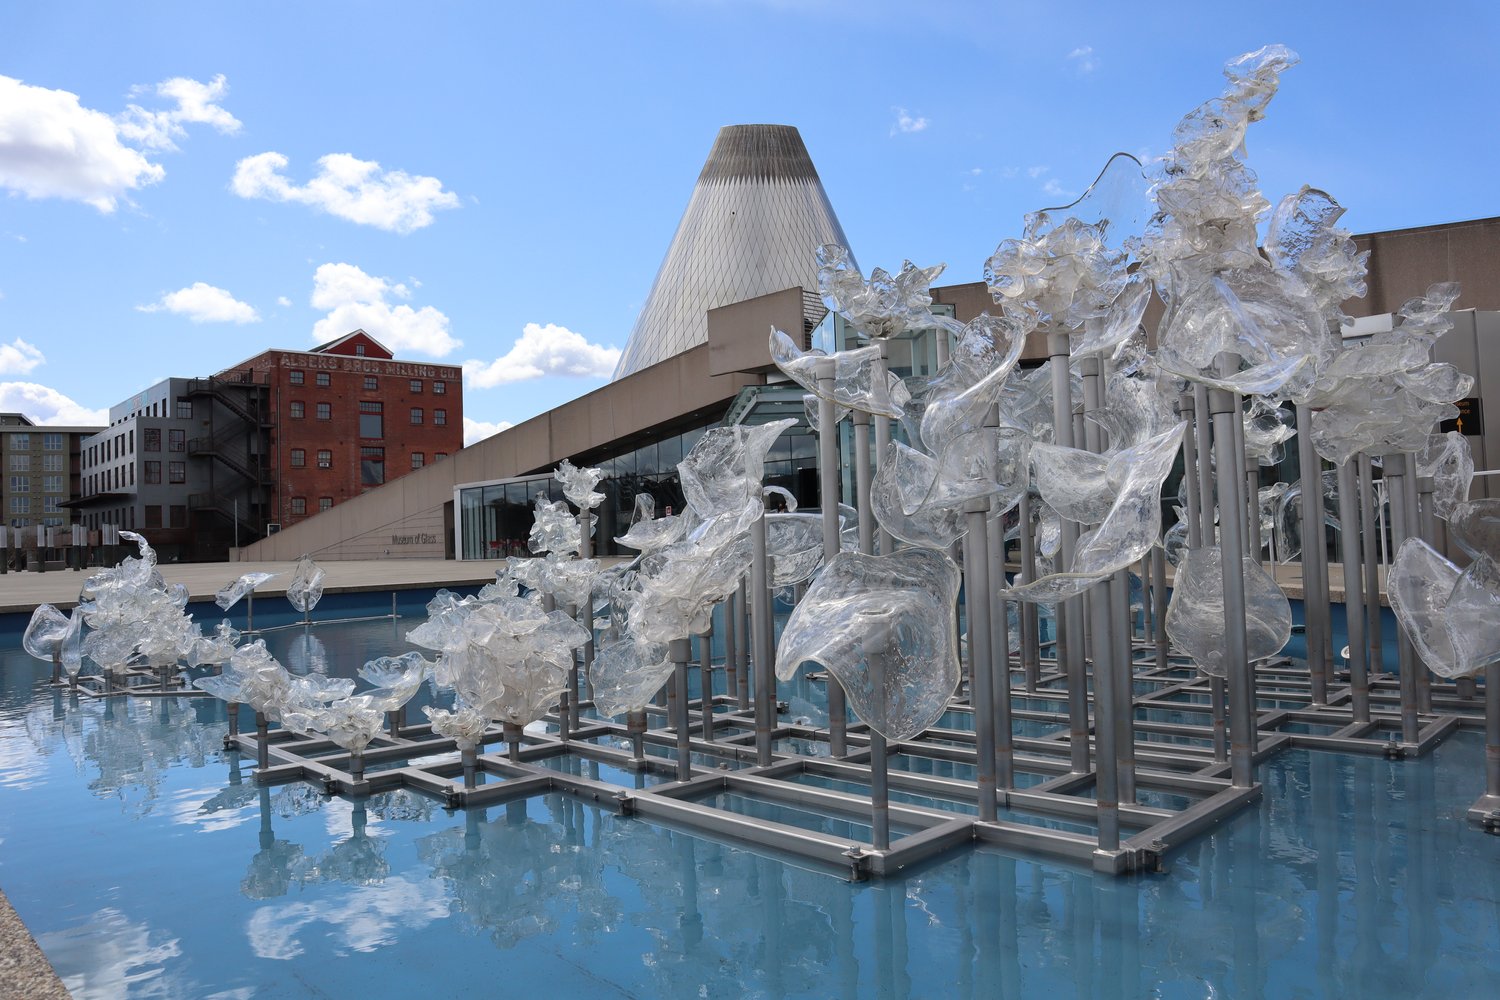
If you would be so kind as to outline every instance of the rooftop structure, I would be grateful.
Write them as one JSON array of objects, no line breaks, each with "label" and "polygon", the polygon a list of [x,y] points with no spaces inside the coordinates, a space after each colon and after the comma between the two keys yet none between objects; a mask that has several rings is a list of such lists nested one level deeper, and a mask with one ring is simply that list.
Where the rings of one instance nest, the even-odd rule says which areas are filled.
[{"label": "rooftop structure", "polygon": [[848,243],[798,131],[785,125],[737,125],[721,128],[613,375],[617,381],[708,341],[707,312],[714,308],[796,286],[816,289],[815,247]]}]

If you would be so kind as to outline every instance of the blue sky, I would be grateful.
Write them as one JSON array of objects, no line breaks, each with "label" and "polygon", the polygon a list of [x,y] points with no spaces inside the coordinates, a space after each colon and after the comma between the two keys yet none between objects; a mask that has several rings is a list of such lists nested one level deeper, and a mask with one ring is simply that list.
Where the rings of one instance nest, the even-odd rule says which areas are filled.
[{"label": "blue sky", "polygon": [[464,404],[472,435],[529,417],[603,384],[647,292],[718,127],[741,122],[797,125],[862,267],[947,262],[941,283],[976,280],[999,241],[1019,235],[1024,214],[1082,190],[1114,150],[1160,156],[1180,116],[1221,91],[1224,60],[1275,41],[1303,56],[1248,141],[1250,161],[1272,201],[1306,183],[1326,189],[1349,208],[1345,223],[1361,232],[1499,215],[1494,59],[1500,25],[1493,3],[1142,4],[843,0],[652,0],[604,3],[57,3],[0,6],[0,406],[49,422],[82,422],[163,376],[210,374],[269,347],[306,348],[362,325],[405,357],[468,365]]}]

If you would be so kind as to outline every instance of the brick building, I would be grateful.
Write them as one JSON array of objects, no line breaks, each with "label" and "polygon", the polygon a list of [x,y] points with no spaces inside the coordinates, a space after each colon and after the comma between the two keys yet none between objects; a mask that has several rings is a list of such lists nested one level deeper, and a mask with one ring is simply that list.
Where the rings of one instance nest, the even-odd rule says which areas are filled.
[{"label": "brick building", "polygon": [[205,379],[168,379],[111,408],[109,426],[82,442],[82,498],[71,502],[91,530],[111,526],[143,532],[165,559],[223,560],[232,546],[247,544],[449,455],[462,447],[463,425],[461,368],[400,361],[366,332],[358,330],[312,351],[268,350]]},{"label": "brick building", "polygon": [[309,352],[268,350],[223,373],[248,372],[268,386],[273,422],[268,445],[271,475],[276,488],[268,518],[283,528],[451,454],[463,445],[462,381],[459,367],[400,361],[364,330],[358,330]]}]

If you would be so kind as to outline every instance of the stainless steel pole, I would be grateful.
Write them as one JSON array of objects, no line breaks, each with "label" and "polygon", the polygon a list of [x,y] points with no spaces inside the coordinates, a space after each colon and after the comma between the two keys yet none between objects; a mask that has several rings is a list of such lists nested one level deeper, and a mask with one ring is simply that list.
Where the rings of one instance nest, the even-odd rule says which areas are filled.
[{"label": "stainless steel pole", "polygon": [[1344,584],[1344,604],[1349,653],[1350,687],[1353,722],[1368,723],[1370,718],[1365,621],[1364,590],[1361,575],[1359,516],[1356,461],[1351,459],[1338,466],[1338,479],[1340,531]]},{"label": "stainless steel pole", "polygon": [[[821,515],[824,561],[826,567],[838,555],[840,547],[838,512],[839,481],[840,477],[836,412],[832,399],[835,379],[833,358],[823,358],[818,361],[816,371],[820,392],[818,400],[819,431],[818,435]],[[845,691],[831,672],[825,670],[831,754],[837,758],[847,755]]]},{"label": "stainless steel pole", "polygon": [[1378,535],[1381,530],[1375,514],[1378,501],[1374,485],[1371,457],[1362,453],[1357,456],[1360,497],[1361,527],[1360,536],[1364,571],[1365,605],[1367,620],[1367,636],[1369,652],[1368,666],[1372,673],[1384,673],[1379,573],[1381,565]]},{"label": "stainless steel pole", "polygon": [[752,544],[753,548],[750,592],[752,621],[751,626],[755,680],[754,710],[757,756],[757,765],[763,767],[771,764],[771,736],[775,721],[775,680],[769,635],[763,625],[771,615],[770,598],[767,588],[767,562],[765,522],[763,515],[752,523]]},{"label": "stainless steel pole", "polygon": [[1327,663],[1325,659],[1328,600],[1326,582],[1320,578],[1317,552],[1320,547],[1326,549],[1326,536],[1322,490],[1321,461],[1314,448],[1311,433],[1311,410],[1305,406],[1296,407],[1297,443],[1300,470],[1302,538],[1301,555],[1306,656],[1310,677],[1312,703],[1318,707],[1327,703]]},{"label": "stainless steel pole", "polygon": [[[1390,509],[1392,559],[1408,535],[1408,496],[1405,481],[1408,474],[1408,458],[1404,453],[1390,453],[1383,457],[1383,476],[1387,485]],[[1419,729],[1416,676],[1419,666],[1410,641],[1403,630],[1398,630],[1399,684],[1403,743],[1414,744],[1419,741]]]},{"label": "stainless steel pole", "polygon": [[[1081,598],[1057,603],[1055,610],[1057,634],[1056,647],[1059,667],[1066,670],[1069,712],[1070,769],[1075,773],[1087,773],[1090,768],[1090,739],[1089,696],[1083,652],[1083,610]],[[1062,447],[1074,447],[1071,386],[1069,375],[1069,336],[1065,333],[1048,333],[1047,338],[1053,396],[1054,443]],[[1062,567],[1071,567],[1077,536],[1077,525],[1067,519],[1061,521],[1061,540],[1058,558]]]},{"label": "stainless steel pole", "polygon": [[970,702],[974,715],[976,742],[976,774],[980,821],[993,822],[997,816],[996,744],[995,737],[993,657],[991,647],[987,546],[985,542],[985,525],[988,502],[983,500],[972,500],[965,507],[967,531],[963,538],[964,593],[971,672]]},{"label": "stainless steel pole", "polygon": [[[1234,394],[1213,388],[1209,393],[1209,410],[1213,424],[1214,456],[1219,468],[1230,472],[1216,479],[1222,503],[1219,526],[1225,618],[1225,657],[1229,686],[1231,783],[1237,787],[1248,788],[1254,784],[1254,753],[1258,743],[1257,719],[1247,652],[1243,558],[1244,552],[1242,519],[1236,514],[1243,509],[1240,493],[1241,477],[1233,471],[1243,467],[1236,459],[1235,435],[1238,424],[1242,429],[1241,413]],[[1239,357],[1225,351],[1216,360],[1219,372],[1225,376],[1239,369]]]}]

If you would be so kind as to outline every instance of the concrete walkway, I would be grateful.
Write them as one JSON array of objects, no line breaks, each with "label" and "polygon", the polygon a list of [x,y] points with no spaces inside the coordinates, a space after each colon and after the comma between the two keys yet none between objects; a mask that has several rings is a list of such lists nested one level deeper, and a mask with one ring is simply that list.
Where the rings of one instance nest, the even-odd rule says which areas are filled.
[{"label": "concrete walkway", "polygon": [[[458,561],[435,559],[386,559],[366,561],[331,561],[319,564],[326,572],[325,593],[375,592],[460,586],[477,586],[493,581],[503,561]],[[188,587],[191,601],[211,601],[218,590],[241,575],[252,572],[267,572],[279,574],[256,589],[256,597],[284,595],[296,564],[290,561],[163,564],[158,567],[167,584],[183,583]],[[44,572],[12,572],[0,575],[0,614],[29,613],[39,604],[49,603],[65,610],[75,606],[85,579],[95,570],[74,571],[59,570]]]}]

